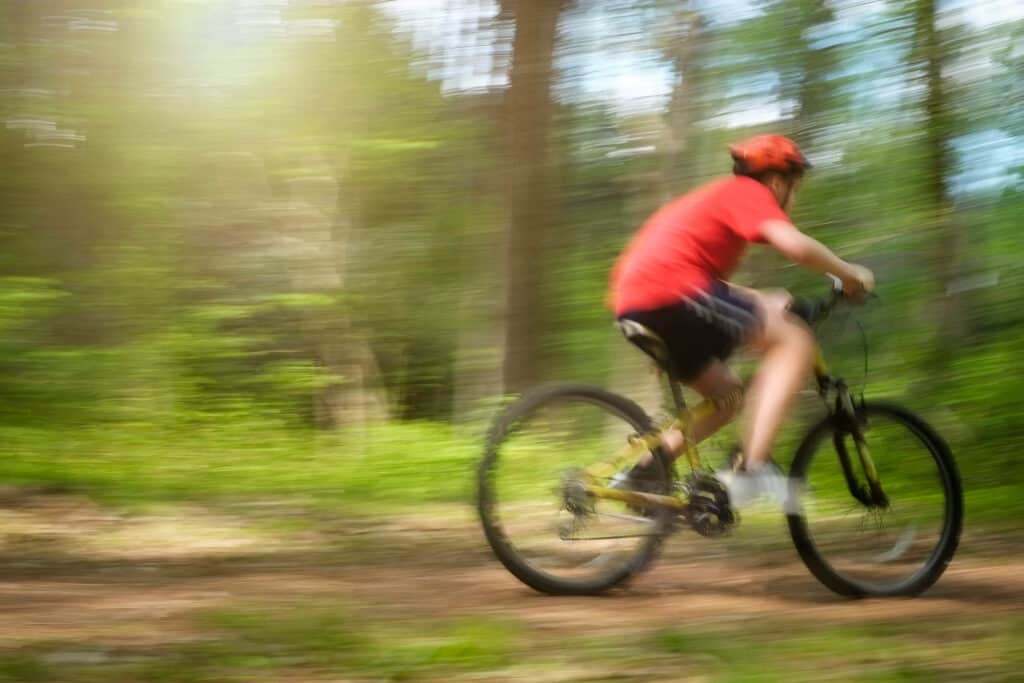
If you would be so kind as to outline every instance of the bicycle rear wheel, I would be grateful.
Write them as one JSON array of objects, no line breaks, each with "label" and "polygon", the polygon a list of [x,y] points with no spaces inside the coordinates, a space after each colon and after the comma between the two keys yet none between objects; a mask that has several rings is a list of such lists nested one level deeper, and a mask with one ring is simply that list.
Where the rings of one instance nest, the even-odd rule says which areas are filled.
[{"label": "bicycle rear wheel", "polygon": [[[634,402],[598,388],[582,385],[549,385],[527,392],[500,414],[494,423],[478,473],[478,509],[487,540],[503,565],[525,584],[541,592],[556,594],[596,594],[622,583],[649,564],[671,526],[672,514],[666,507],[636,511],[621,501],[587,495],[586,485],[608,486],[612,471],[605,472],[598,478],[582,473],[585,467],[613,459],[615,453],[628,452],[630,437],[650,431],[650,419]],[[668,494],[671,489],[670,477],[660,458],[656,458],[650,492]]]},{"label": "bicycle rear wheel", "polygon": [[857,411],[857,419],[886,499],[883,505],[866,504],[856,499],[850,491],[838,454],[845,450],[859,485],[866,483],[853,434],[843,416],[829,416],[810,431],[802,443],[792,465],[791,476],[801,489],[799,513],[788,515],[789,528],[799,554],[812,573],[830,589],[847,596],[912,596],[923,592],[941,576],[956,550],[962,525],[963,504],[961,483],[953,457],[943,440],[921,419],[898,406],[879,403],[862,405]]}]

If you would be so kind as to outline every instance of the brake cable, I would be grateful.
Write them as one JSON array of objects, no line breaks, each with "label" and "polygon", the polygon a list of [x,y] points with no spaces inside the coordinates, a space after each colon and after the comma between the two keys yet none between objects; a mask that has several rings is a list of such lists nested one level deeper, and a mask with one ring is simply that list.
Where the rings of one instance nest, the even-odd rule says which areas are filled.
[{"label": "brake cable", "polygon": [[866,393],[866,388],[868,379],[869,365],[869,345],[867,336],[863,325],[860,320],[855,320],[856,324],[861,334],[862,344],[864,351],[864,375],[860,390],[861,402],[863,403],[864,394]]}]

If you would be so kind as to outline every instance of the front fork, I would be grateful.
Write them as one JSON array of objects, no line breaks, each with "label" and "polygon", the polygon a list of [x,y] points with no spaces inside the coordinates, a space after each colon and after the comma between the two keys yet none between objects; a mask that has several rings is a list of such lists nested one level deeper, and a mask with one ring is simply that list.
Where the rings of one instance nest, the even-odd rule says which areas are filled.
[{"label": "front fork", "polygon": [[[834,445],[851,495],[862,504],[870,508],[889,508],[889,500],[882,488],[879,476],[863,433],[866,424],[859,415],[846,383],[839,381],[835,386],[837,391],[835,413],[837,424],[833,434]],[[867,481],[866,485],[859,483],[845,439],[848,434],[852,439],[861,469]]]}]

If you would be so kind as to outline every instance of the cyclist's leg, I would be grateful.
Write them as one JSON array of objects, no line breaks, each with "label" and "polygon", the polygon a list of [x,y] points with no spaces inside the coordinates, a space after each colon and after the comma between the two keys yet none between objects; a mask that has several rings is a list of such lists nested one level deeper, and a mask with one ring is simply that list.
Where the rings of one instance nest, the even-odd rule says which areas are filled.
[{"label": "cyclist's leg", "polygon": [[[719,282],[714,284],[707,292],[652,311],[627,314],[623,316],[647,327],[660,336],[668,346],[677,375],[684,383],[715,403],[717,410],[692,426],[694,440],[699,442],[729,422],[740,410],[743,395],[742,382],[724,362],[734,350],[757,333],[759,312],[755,297],[736,293],[728,284]],[[662,443],[666,453],[674,457],[680,453],[684,444],[684,435],[677,429],[670,429],[662,434]],[[648,464],[642,460],[640,466]]]},{"label": "cyclist's leg", "polygon": [[761,355],[761,361],[747,393],[743,418],[743,439],[745,458],[747,465],[759,466],[769,458],[772,445],[784,418],[795,397],[804,385],[813,366],[816,346],[813,334],[803,323],[787,312],[790,297],[784,292],[752,292],[761,310],[762,326],[747,342],[748,347]]},{"label": "cyclist's leg", "polygon": [[[696,378],[684,383],[689,387],[695,390],[704,398],[712,401],[716,407],[716,411],[694,422],[691,428],[694,442],[698,443],[716,432],[731,421],[739,412],[742,405],[743,395],[743,384],[735,372],[719,359],[713,359],[710,363]],[[681,431],[677,429],[670,429],[662,434],[662,442],[673,458],[681,452],[685,440]]]}]

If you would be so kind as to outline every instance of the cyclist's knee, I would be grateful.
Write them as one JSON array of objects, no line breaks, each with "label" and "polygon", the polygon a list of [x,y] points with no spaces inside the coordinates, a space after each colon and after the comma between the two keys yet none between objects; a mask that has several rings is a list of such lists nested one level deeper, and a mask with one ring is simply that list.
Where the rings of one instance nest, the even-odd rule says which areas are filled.
[{"label": "cyclist's knee", "polygon": [[707,398],[713,402],[716,407],[717,411],[731,418],[739,414],[743,406],[745,391],[743,385],[738,383],[728,387],[724,387]]},{"label": "cyclist's knee", "polygon": [[688,383],[690,387],[712,402],[718,411],[729,410],[728,415],[730,419],[738,413],[742,405],[744,392],[744,386],[740,377],[726,365],[720,361],[715,361],[695,380]]},{"label": "cyclist's knee", "polygon": [[793,299],[792,295],[786,290],[782,289],[772,289],[760,292],[761,297],[760,302],[763,311],[769,312],[774,315],[781,316],[787,311],[792,303]]},{"label": "cyclist's knee", "polygon": [[752,345],[755,349],[763,351],[773,347],[782,346],[790,349],[801,357],[813,362],[816,348],[816,340],[809,328],[801,321],[795,319],[781,307],[772,307],[763,310],[763,324],[760,335],[752,341]]}]

